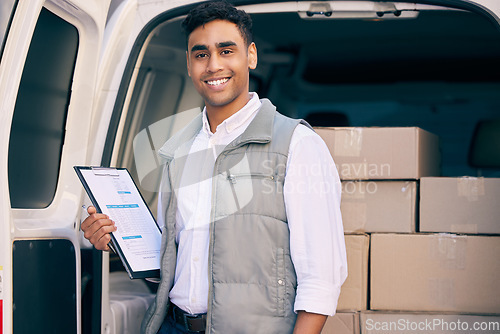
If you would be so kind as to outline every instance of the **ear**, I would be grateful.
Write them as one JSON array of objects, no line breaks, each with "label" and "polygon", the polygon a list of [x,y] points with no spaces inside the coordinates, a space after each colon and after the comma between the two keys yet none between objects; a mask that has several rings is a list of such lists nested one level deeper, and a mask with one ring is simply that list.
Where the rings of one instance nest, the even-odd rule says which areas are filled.
[{"label": "ear", "polygon": [[254,42],[253,42],[249,45],[248,50],[248,63],[249,69],[255,69],[257,66],[257,50],[256,46]]},{"label": "ear", "polygon": [[187,72],[189,77],[191,77],[190,68],[190,63],[189,58],[188,51],[186,51],[186,56]]}]

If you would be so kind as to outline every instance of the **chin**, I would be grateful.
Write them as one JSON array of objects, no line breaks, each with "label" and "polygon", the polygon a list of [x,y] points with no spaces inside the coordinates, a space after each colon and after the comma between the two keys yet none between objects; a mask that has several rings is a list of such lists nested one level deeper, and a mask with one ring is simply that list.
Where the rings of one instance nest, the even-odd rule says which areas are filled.
[{"label": "chin", "polygon": [[237,99],[235,98],[237,97],[215,97],[209,98],[211,97],[205,97],[204,100],[206,104],[215,107],[220,107],[228,105]]}]

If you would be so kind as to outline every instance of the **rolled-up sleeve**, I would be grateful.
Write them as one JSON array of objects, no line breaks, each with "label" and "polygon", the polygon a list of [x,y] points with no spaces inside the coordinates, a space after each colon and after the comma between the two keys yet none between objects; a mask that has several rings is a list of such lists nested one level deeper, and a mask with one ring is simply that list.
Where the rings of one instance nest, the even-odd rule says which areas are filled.
[{"label": "rolled-up sleeve", "polygon": [[296,312],[300,310],[327,315],[335,315],[341,287],[347,276],[347,263],[342,221],[340,209],[341,191],[341,186],[337,170],[332,157],[324,141],[310,129],[300,124],[295,130],[290,145],[284,188],[285,203],[290,235],[290,250],[297,276],[297,288],[294,308]]}]

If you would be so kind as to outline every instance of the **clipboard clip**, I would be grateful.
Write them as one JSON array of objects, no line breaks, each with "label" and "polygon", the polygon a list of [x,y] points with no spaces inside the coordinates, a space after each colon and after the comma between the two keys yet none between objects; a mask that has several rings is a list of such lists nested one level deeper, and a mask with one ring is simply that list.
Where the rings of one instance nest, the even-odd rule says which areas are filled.
[{"label": "clipboard clip", "polygon": [[92,171],[93,171],[94,175],[99,176],[108,176],[119,177],[119,174],[116,168],[106,167],[91,167]]}]

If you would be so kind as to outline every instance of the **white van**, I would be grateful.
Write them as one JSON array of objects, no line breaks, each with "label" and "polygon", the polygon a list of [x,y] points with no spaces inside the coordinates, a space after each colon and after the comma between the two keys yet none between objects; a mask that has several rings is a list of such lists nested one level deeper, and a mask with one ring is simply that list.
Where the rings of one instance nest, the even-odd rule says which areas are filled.
[{"label": "white van", "polygon": [[[198,1],[179,0],[1,0],[0,8],[0,333],[137,333],[143,314],[154,293],[155,286],[140,280],[129,281],[115,256],[93,250],[81,237],[79,224],[84,214],[81,206],[89,203],[72,167],[76,165],[116,166],[129,168],[154,213],[156,209],[157,162],[154,152],[164,141],[198,112],[203,104],[185,71],[185,41],[180,28],[181,20]],[[326,1],[283,1],[233,0],[253,17],[255,39],[259,54],[259,66],[251,74],[251,90],[271,99],[281,113],[308,120],[315,126],[417,126],[439,135],[441,140],[442,176],[499,175],[498,163],[482,164],[468,157],[475,126],[500,117],[500,0]]]}]

